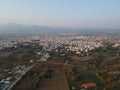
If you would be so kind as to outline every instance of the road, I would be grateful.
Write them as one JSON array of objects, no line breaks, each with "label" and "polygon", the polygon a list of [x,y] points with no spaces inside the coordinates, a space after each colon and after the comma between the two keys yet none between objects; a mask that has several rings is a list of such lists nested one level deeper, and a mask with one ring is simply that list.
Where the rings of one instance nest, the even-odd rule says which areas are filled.
[{"label": "road", "polygon": [[24,74],[33,68],[37,63],[36,63],[32,65],[28,67],[27,66],[25,73],[18,77],[9,87],[7,90],[10,90],[20,81]]},{"label": "road", "polygon": [[25,73],[20,76],[6,89],[8,90],[12,90],[13,87],[20,81],[24,74],[30,70],[38,63],[41,61],[47,61],[47,56],[46,58],[44,54],[40,59],[41,60],[36,60],[39,61],[30,66],[26,68],[26,69]]}]

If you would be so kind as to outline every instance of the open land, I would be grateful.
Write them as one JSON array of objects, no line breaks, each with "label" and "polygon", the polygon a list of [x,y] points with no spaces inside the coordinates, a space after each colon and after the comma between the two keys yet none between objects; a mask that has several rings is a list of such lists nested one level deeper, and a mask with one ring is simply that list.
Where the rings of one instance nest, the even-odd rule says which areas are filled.
[{"label": "open land", "polygon": [[[52,63],[40,62],[27,73],[29,74],[26,74],[24,78],[16,85],[17,86],[12,89],[15,90],[34,90],[32,89],[37,90],[69,90],[68,84],[66,80],[64,71],[63,70],[63,65],[59,63],[60,64],[56,63]],[[44,78],[39,74],[41,73],[45,73],[45,70],[49,70],[48,69],[52,71],[51,75],[48,79],[48,77],[44,77]],[[37,74],[37,75],[34,74],[38,73]],[[30,75],[33,74],[33,76]]]}]

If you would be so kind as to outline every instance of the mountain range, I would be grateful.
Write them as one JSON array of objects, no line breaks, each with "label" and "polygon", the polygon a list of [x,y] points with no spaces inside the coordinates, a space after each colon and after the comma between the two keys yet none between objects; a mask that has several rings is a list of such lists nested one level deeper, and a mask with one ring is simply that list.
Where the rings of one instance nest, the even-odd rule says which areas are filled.
[{"label": "mountain range", "polygon": [[11,34],[23,34],[21,33],[30,34],[40,34],[38,33],[42,34],[47,33],[45,34],[49,34],[64,33],[94,33],[92,32],[101,33],[120,33],[120,29],[103,28],[73,28],[59,27],[42,26],[32,25],[25,25],[13,23],[9,23],[9,24],[0,25],[0,34],[4,33]]}]

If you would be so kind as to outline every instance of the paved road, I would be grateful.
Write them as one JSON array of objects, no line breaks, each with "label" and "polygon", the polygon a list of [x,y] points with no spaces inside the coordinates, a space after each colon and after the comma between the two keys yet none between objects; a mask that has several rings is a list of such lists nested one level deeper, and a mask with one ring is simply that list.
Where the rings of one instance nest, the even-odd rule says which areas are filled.
[{"label": "paved road", "polygon": [[[40,60],[38,60],[38,62],[35,63],[34,64],[26,68],[26,70],[25,73],[32,69],[37,63],[39,63],[39,61],[46,61],[47,60],[47,58],[45,58],[45,56],[43,56],[40,58]],[[17,78],[12,84],[13,84],[9,86],[7,90],[11,90],[16,85],[16,83],[18,83],[21,79],[23,77],[24,74]],[[44,58],[43,57],[44,57]]]},{"label": "paved road", "polygon": [[[13,87],[20,81],[24,74],[20,76],[12,83],[12,86],[11,84],[7,90],[12,90]],[[25,73],[32,69],[37,63],[34,64],[30,66],[26,69]]]}]

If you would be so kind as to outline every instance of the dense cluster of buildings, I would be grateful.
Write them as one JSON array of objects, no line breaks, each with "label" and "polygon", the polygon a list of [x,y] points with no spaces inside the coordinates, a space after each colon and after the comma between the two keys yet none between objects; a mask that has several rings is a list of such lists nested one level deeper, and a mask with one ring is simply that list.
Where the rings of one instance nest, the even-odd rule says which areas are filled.
[{"label": "dense cluster of buildings", "polygon": [[[63,50],[61,49],[68,51],[72,51],[78,53],[82,51],[88,52],[86,51],[88,51],[104,45],[104,44],[109,42],[113,43],[113,46],[116,47],[120,45],[120,41],[119,36],[102,35],[30,35],[26,36],[11,36],[7,38],[0,39],[0,50],[1,50],[5,48],[13,47],[17,47],[17,44],[21,43],[25,45],[31,44],[38,44],[42,46],[45,52],[46,51],[50,51],[55,50],[57,52],[59,50]],[[8,77],[1,80],[0,81],[0,90],[4,90],[13,84],[14,85],[15,80],[19,80],[24,73],[32,68],[34,66],[27,66],[29,67],[23,66],[16,66],[16,68],[15,69],[11,71],[8,69],[9,70],[4,70],[4,73],[14,73],[17,75],[14,77]],[[49,56],[50,55],[47,54],[43,55],[42,60],[45,61]],[[39,51],[37,54],[41,54]],[[85,87],[86,87],[86,85],[82,85]],[[1,77],[1,73],[0,75]]]},{"label": "dense cluster of buildings", "polygon": [[108,42],[115,43],[115,46],[119,46],[120,44],[120,42],[119,37],[115,36],[111,36],[106,34],[104,36],[104,34],[102,35],[43,35],[45,36],[41,35],[22,36],[20,37],[21,36],[17,37],[18,36],[9,37],[9,38],[4,40],[0,40],[0,49],[4,48],[5,47],[10,47],[14,46],[18,43],[23,43],[28,42],[33,43],[37,43],[43,46],[45,50],[52,50],[56,49],[60,47],[63,47],[67,49],[65,50],[72,51],[76,51],[91,50],[97,47],[103,46],[104,44],[104,43]]},{"label": "dense cluster of buildings", "polygon": [[[0,80],[0,90],[11,90],[12,86],[14,86],[22,77],[25,73],[33,67],[33,65],[29,66],[27,66],[27,67],[23,65],[23,66],[18,65],[16,66],[11,70],[9,69],[4,69],[4,71],[2,72],[1,77],[3,73],[3,76],[4,74],[9,76]],[[11,74],[11,76],[8,75]]]}]

